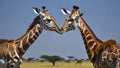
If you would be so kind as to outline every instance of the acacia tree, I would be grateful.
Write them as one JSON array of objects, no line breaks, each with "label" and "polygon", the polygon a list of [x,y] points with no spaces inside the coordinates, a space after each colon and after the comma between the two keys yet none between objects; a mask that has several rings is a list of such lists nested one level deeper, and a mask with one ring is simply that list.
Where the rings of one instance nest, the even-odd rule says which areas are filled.
[{"label": "acacia tree", "polygon": [[55,55],[54,56],[42,55],[40,58],[47,60],[47,61],[52,63],[54,67],[56,65],[54,64],[58,61],[60,61],[64,59],[59,56]]},{"label": "acacia tree", "polygon": [[34,59],[35,58],[29,58],[26,60],[30,61]]},{"label": "acacia tree", "polygon": [[68,59],[69,57],[69,61],[73,60],[74,58],[74,56],[67,56]]}]

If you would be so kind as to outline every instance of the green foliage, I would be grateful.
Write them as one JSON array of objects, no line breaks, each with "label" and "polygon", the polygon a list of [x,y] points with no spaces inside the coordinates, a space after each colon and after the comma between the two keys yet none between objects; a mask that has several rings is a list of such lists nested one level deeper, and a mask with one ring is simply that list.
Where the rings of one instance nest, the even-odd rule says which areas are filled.
[{"label": "green foliage", "polygon": [[74,60],[74,56],[67,56],[67,59],[68,57],[70,61],[73,60]]},{"label": "green foliage", "polygon": [[52,63],[53,65],[54,66],[55,66],[55,62],[63,60],[64,59],[59,56],[55,55],[53,56],[43,55],[40,57]]},{"label": "green foliage", "polygon": [[42,55],[40,58],[47,60],[48,60],[49,56],[47,55]]},{"label": "green foliage", "polygon": [[31,61],[35,59],[33,58],[28,58],[27,61]]},{"label": "green foliage", "polygon": [[0,44],[4,43],[4,42],[8,40],[6,39],[0,39]]}]

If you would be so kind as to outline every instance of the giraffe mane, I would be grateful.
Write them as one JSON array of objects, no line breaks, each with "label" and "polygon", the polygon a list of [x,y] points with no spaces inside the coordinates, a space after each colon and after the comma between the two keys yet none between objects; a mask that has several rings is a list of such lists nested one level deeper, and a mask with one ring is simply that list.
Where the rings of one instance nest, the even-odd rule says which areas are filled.
[{"label": "giraffe mane", "polygon": [[36,20],[40,17],[38,16],[36,17],[35,17],[33,21],[30,25],[25,34],[20,37],[21,38],[15,39],[18,40],[25,36],[27,33],[28,32],[37,24],[38,24],[38,20]]},{"label": "giraffe mane", "polygon": [[39,23],[38,18],[40,17],[38,16],[35,18],[34,18],[33,22],[32,22],[27,30],[27,32],[32,29],[35,25]]},{"label": "giraffe mane", "polygon": [[9,40],[6,42],[10,43],[14,43],[14,40]]},{"label": "giraffe mane", "polygon": [[116,41],[111,39],[111,40],[106,41],[104,42],[95,49],[96,54],[98,54],[102,48],[106,48],[112,46],[117,45]]}]

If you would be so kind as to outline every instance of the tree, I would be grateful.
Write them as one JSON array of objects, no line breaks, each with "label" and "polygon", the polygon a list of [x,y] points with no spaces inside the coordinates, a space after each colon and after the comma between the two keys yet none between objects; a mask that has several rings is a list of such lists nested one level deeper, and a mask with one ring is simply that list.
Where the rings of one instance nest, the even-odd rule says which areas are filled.
[{"label": "tree", "polygon": [[28,58],[27,61],[31,61],[35,59],[33,58]]},{"label": "tree", "polygon": [[0,44],[4,43],[4,42],[8,40],[6,39],[0,39]]},{"label": "tree", "polygon": [[76,64],[81,64],[83,60],[76,60]]},{"label": "tree", "polygon": [[64,59],[59,56],[55,55],[54,56],[42,55],[40,58],[47,60],[47,61],[52,63],[54,67],[56,65],[54,64],[58,61],[60,61]]},{"label": "tree", "polygon": [[70,61],[74,59],[74,56],[68,56],[66,57],[70,59],[67,60],[71,60]]}]

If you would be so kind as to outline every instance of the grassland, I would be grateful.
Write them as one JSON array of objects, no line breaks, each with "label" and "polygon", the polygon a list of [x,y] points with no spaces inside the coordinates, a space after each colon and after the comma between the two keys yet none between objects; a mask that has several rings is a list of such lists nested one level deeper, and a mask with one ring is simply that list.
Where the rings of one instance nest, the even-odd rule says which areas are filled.
[{"label": "grassland", "polygon": [[23,62],[21,66],[21,68],[93,68],[93,65],[88,61],[84,61],[80,64],[76,64],[76,62],[75,61],[67,63],[65,62],[56,62],[56,65],[54,66],[49,62],[41,62],[35,61],[32,61],[28,62]]}]

